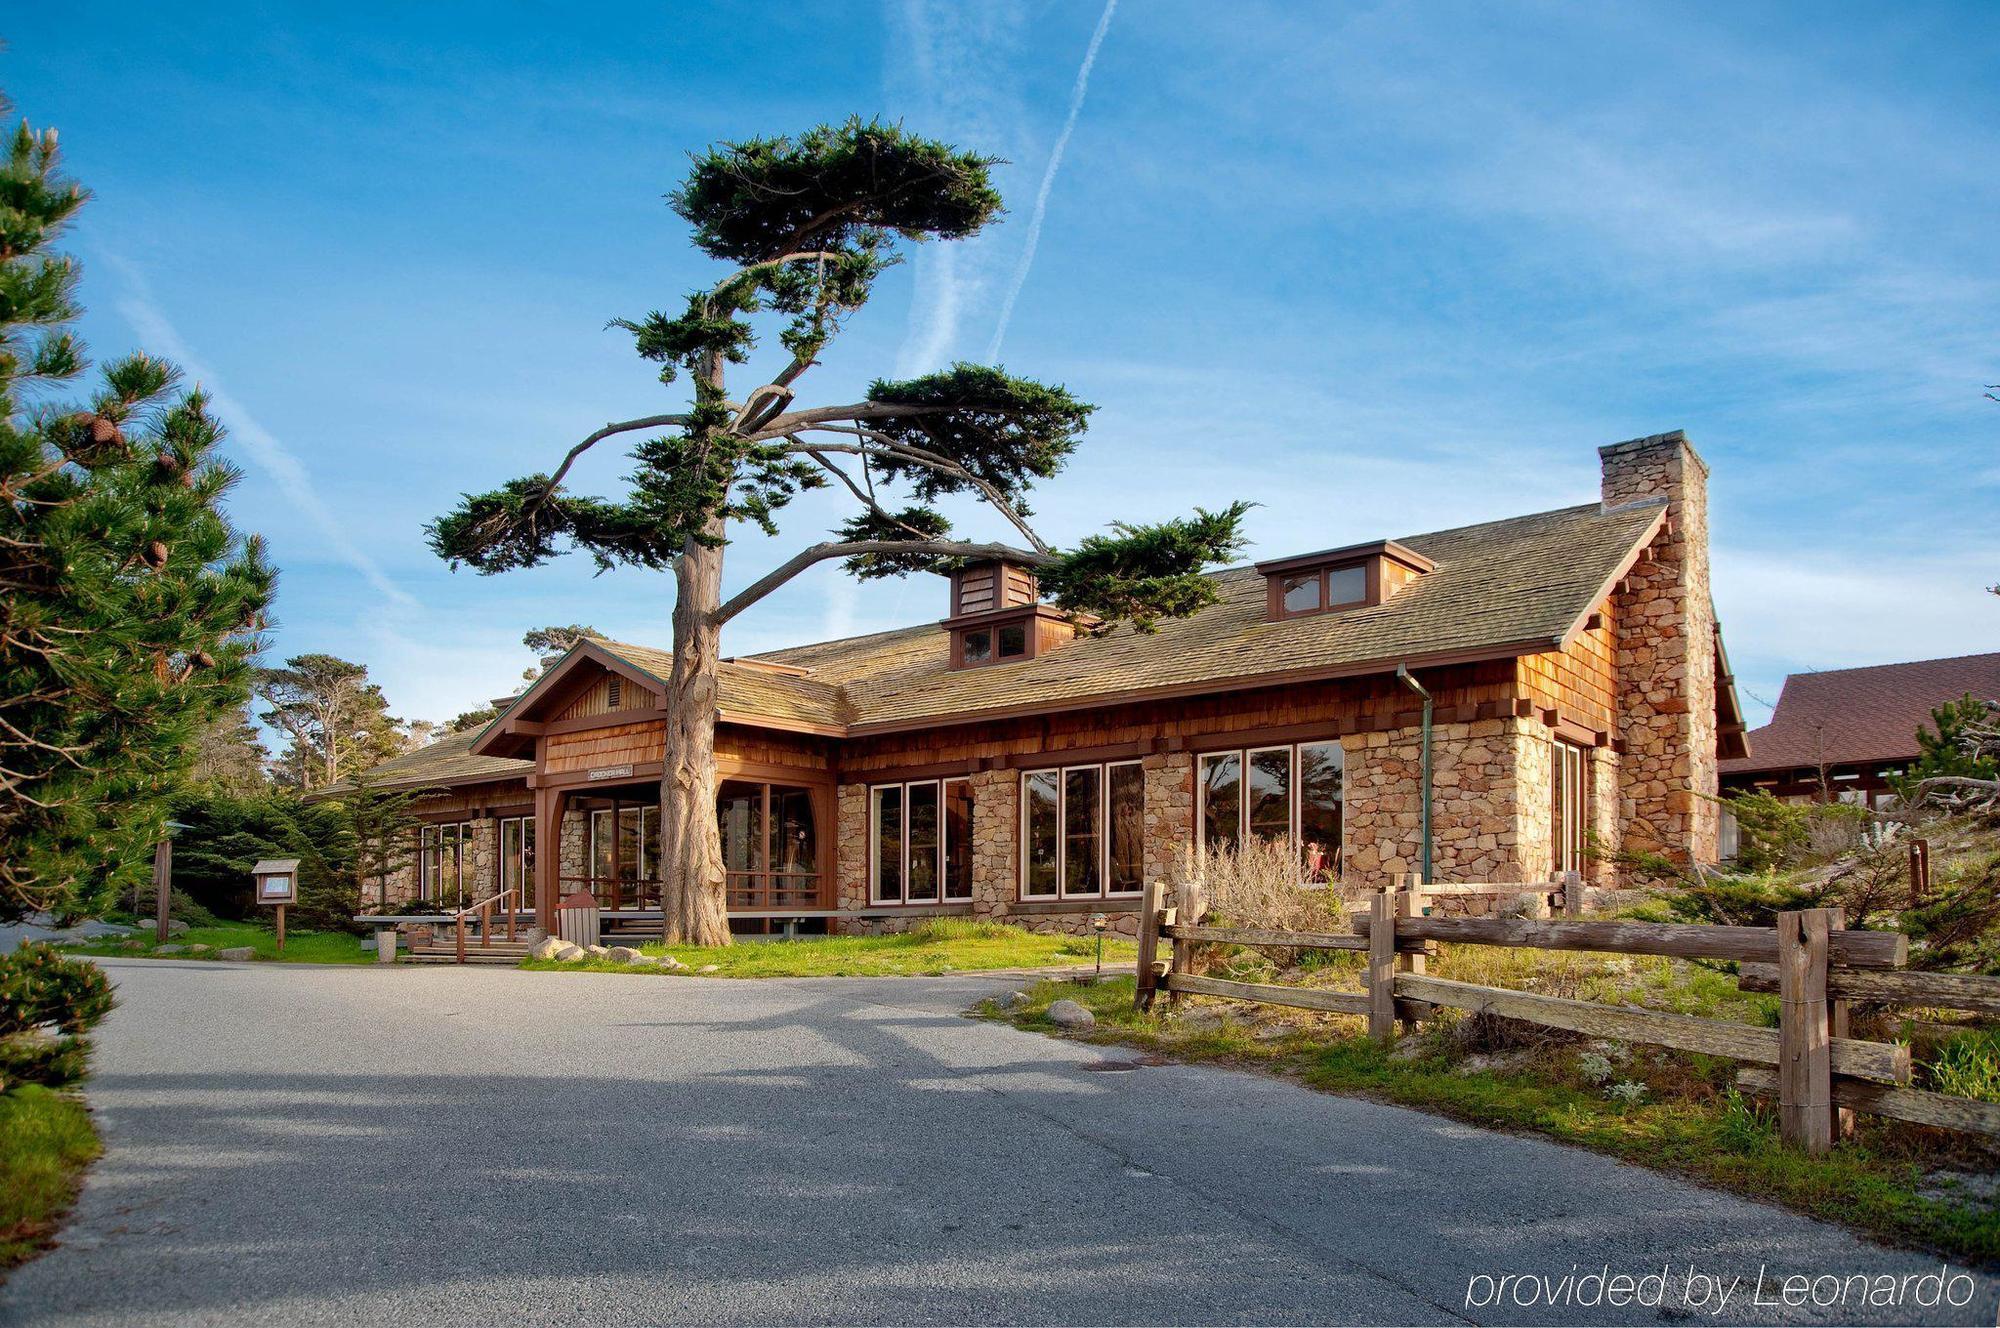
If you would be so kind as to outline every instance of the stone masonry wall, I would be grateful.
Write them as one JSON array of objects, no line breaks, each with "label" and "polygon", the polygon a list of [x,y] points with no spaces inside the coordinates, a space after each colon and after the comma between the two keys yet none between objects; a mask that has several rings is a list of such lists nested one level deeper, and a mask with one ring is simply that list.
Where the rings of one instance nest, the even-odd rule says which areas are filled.
[{"label": "stone masonry wall", "polygon": [[838,851],[836,889],[837,907],[844,911],[865,908],[869,901],[868,866],[869,858],[869,826],[868,787],[864,784],[842,784],[837,791],[837,835]]},{"label": "stone masonry wall", "polygon": [[[1509,718],[1437,724],[1433,732],[1433,878],[1439,881],[1508,882],[1548,880],[1550,864],[1548,731],[1537,720]],[[1347,890],[1369,890],[1389,884],[1396,874],[1421,870],[1421,729],[1412,727],[1344,737],[1346,761],[1343,885]]]},{"label": "stone masonry wall", "polygon": [[1617,661],[1621,707],[1619,734],[1625,745],[1620,771],[1620,801],[1627,847],[1662,852],[1681,860],[1714,861],[1718,853],[1718,831],[1715,698],[1716,680],[1715,622],[1710,591],[1706,466],[1680,433],[1676,432],[1601,447],[1603,502],[1607,508],[1664,497],[1668,502],[1668,526],[1653,543],[1653,558],[1634,567],[1615,612],[1620,627]]},{"label": "stone masonry wall", "polygon": [[1172,893],[1186,873],[1195,833],[1195,810],[1193,786],[1194,758],[1188,753],[1180,752],[1151,755],[1142,761],[1145,784],[1145,839],[1143,849],[1143,873],[1146,883],[1164,882]]},{"label": "stone masonry wall", "polygon": [[977,772],[968,778],[973,801],[972,903],[975,917],[982,920],[1005,921],[1017,894],[1017,847],[1020,819],[1020,778],[1018,772],[1007,770]]}]

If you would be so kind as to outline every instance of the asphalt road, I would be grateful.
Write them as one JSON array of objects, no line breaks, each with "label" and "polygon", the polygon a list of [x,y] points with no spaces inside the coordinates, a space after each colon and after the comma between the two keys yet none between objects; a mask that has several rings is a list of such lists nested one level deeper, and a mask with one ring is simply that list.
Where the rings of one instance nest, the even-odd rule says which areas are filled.
[{"label": "asphalt road", "polygon": [[[0,1287],[0,1322],[159,1324],[1108,1323],[1717,1322],[1686,1303],[1685,1270],[1742,1279],[1719,1321],[1995,1322],[1996,1280],[1981,1276],[1971,1305],[1872,1310],[1852,1299],[1822,1312],[1757,1307],[1752,1288],[1776,1301],[1785,1276],[1936,1273],[1938,1260],[1870,1246],[1834,1228],[1579,1152],[1234,1072],[1178,1066],[1091,1073],[1087,1066],[1129,1056],[966,1020],[959,1011],[1007,983],[991,978],[735,982],[646,976],[110,961],[122,1004],[103,1028],[91,1096],[109,1141],[63,1244]],[[1640,1277],[1668,1268],[1663,1307],[1514,1303],[1525,1275],[1588,1274]]]}]

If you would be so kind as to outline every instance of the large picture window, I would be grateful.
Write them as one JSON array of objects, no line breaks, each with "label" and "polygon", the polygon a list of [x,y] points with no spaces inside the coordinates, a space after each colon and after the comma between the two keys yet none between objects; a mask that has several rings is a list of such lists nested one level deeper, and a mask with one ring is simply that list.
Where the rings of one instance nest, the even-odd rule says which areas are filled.
[{"label": "large picture window", "polygon": [[876,786],[870,789],[871,819],[870,877],[872,902],[880,904],[960,902],[971,899],[972,805],[969,780],[961,778]]},{"label": "large picture window", "polygon": [[1296,845],[1305,881],[1321,884],[1338,878],[1342,828],[1344,753],[1339,741],[1203,753],[1197,762],[1198,843],[1208,851],[1231,850],[1250,839]]},{"label": "large picture window", "polygon": [[518,891],[513,904],[518,908],[530,908],[535,902],[534,863],[535,823],[533,817],[509,817],[500,821],[499,850],[500,889]]},{"label": "large picture window", "polygon": [[1144,775],[1137,761],[1025,772],[1022,778],[1022,863],[1021,894],[1024,899],[1091,898],[1138,893],[1143,883]]},{"label": "large picture window", "polygon": [[744,910],[814,907],[819,903],[820,876],[812,789],[804,787],[745,780],[726,780],[719,786],[717,803],[730,908]]},{"label": "large picture window", "polygon": [[421,899],[456,909],[469,902],[468,891],[477,885],[470,879],[473,868],[474,822],[423,825],[419,831],[419,894]]}]

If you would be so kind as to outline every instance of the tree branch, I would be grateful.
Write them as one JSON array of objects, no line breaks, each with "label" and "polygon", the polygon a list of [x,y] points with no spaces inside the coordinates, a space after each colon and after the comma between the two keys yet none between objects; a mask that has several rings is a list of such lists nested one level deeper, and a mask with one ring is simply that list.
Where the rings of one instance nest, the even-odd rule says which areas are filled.
[{"label": "tree branch", "polygon": [[[855,498],[884,520],[905,530],[914,538],[924,538],[924,532],[908,525],[880,506],[870,490],[864,490],[842,469],[829,460],[820,451],[807,447],[804,453],[825,471],[840,480]],[[866,460],[864,455],[863,462],[865,468]]]},{"label": "tree branch", "polygon": [[[943,455],[902,442],[886,434],[860,426],[825,423],[809,426],[809,430],[851,434],[865,437],[891,456],[961,480],[979,490],[988,503],[1004,516],[1029,542],[1036,552],[1046,554],[1052,551],[995,485],[975,474],[962,465]],[[816,445],[794,438],[794,442],[809,448]],[[864,458],[870,454],[867,449],[857,449]]]},{"label": "tree branch", "polygon": [[810,566],[826,560],[875,553],[917,554],[978,559],[1004,559],[1033,566],[1055,561],[1051,555],[1023,550],[996,543],[970,543],[954,541],[868,540],[821,543],[808,547],[721,605],[710,617],[711,625],[720,627],[773,592]]}]

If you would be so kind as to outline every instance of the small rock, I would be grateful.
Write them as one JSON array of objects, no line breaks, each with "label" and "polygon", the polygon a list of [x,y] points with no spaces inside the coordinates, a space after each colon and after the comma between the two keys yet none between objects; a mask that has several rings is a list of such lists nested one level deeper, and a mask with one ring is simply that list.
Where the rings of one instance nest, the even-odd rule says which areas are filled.
[{"label": "small rock", "polygon": [[257,959],[257,950],[253,947],[234,947],[221,949],[215,952],[218,959],[228,961],[251,961]]},{"label": "small rock", "polygon": [[181,954],[187,952],[187,947],[179,944],[166,944],[155,947],[153,953],[159,955]]},{"label": "small rock", "polygon": [[660,962],[656,957],[640,954],[627,962],[632,966],[639,967],[658,967]]},{"label": "small rock", "polygon": [[594,944],[584,947],[588,954],[598,957],[607,957],[610,953],[610,949],[599,944]]},{"label": "small rock", "polygon": [[608,948],[605,952],[604,957],[614,962],[625,964],[631,964],[639,961],[644,957],[636,948],[624,946],[616,946]]},{"label": "small rock", "polygon": [[[704,974],[708,974],[721,971],[721,965],[712,963],[701,966],[697,971]],[[685,968],[686,966],[675,960],[675,967]]]},{"label": "small rock", "polygon": [[666,970],[680,972],[690,971],[685,963],[672,956],[665,956],[660,959],[660,966]]},{"label": "small rock", "polygon": [[191,953],[200,954],[205,954],[211,951],[212,947],[206,944],[200,943],[193,943],[188,948]]},{"label": "small rock", "polygon": [[1001,1009],[1015,1009],[1027,1002],[1028,997],[1024,991],[1016,990],[1007,993],[998,999],[997,1003]]},{"label": "small rock", "polygon": [[587,951],[583,948],[567,942],[562,942],[552,956],[556,961],[565,963],[582,961],[589,957]]},{"label": "small rock", "polygon": [[167,925],[167,931],[169,935],[180,935],[186,933],[189,929],[189,924],[184,921],[176,920],[170,920]]},{"label": "small rock", "polygon": [[1096,1021],[1092,1013],[1076,1002],[1068,999],[1061,999],[1053,1003],[1048,1009],[1048,1017],[1057,1027],[1067,1029],[1083,1029],[1093,1027]]},{"label": "small rock", "polygon": [[563,948],[572,948],[569,943],[557,937],[545,937],[531,946],[528,953],[532,959],[545,960],[555,958]]}]

